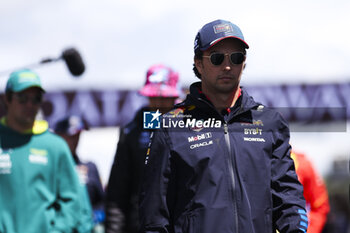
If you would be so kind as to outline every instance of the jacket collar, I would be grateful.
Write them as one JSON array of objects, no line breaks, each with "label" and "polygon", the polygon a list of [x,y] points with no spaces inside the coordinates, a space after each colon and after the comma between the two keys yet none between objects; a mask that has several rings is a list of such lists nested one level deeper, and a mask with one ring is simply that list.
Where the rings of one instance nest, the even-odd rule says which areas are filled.
[{"label": "jacket collar", "polygon": [[[187,96],[184,102],[180,103],[178,107],[184,106],[195,105],[201,109],[206,113],[211,115],[214,114],[218,117],[223,118],[222,114],[218,113],[211,101],[205,96],[201,89],[201,82],[194,82],[190,87],[190,92]],[[249,110],[253,109],[259,105],[247,92],[242,86],[241,88],[241,95],[237,100],[234,106],[230,108],[230,112],[228,117],[225,117],[225,120],[229,120],[238,115]]]},{"label": "jacket collar", "polygon": [[[33,127],[22,134],[41,134],[48,130],[48,122],[44,120],[35,120]],[[6,122],[6,118],[5,116],[0,119],[0,124],[2,124],[4,126],[8,127]]]}]

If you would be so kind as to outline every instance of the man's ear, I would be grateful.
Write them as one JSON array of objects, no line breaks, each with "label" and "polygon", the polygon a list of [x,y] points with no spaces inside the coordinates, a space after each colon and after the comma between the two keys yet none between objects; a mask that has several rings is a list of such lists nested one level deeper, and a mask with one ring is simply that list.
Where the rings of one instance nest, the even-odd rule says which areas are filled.
[{"label": "man's ear", "polygon": [[6,94],[4,94],[1,99],[0,102],[0,106],[3,106],[5,110],[6,112],[8,108],[8,106],[10,102],[11,101],[9,96]]},{"label": "man's ear", "polygon": [[2,100],[6,107],[7,107],[8,103],[9,105],[10,100],[10,96],[8,94],[4,94]]},{"label": "man's ear", "polygon": [[203,68],[203,64],[202,59],[194,59],[194,63],[199,73],[202,74]]}]

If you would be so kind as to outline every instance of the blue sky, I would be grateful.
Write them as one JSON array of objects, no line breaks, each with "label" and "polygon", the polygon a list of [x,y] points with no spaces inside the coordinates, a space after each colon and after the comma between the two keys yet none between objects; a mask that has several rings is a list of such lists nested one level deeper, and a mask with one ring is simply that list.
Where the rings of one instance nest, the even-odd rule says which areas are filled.
[{"label": "blue sky", "polygon": [[[165,63],[180,73],[180,79],[184,86],[197,80],[192,73],[193,53],[193,41],[197,32],[205,23],[220,18],[232,21],[240,27],[250,47],[248,51],[247,66],[242,78],[243,84],[320,83],[350,81],[350,15],[350,2],[345,0],[327,1],[323,0],[267,1],[252,0],[238,1],[179,0],[175,1],[165,0],[135,1],[101,0],[97,1],[75,0],[50,1],[46,0],[2,0],[0,9],[0,71],[11,69],[34,63],[46,57],[58,57],[64,49],[73,45],[80,51],[88,69],[80,79],[73,79],[62,62],[47,65],[35,70],[41,75],[44,85],[48,90],[129,88],[138,89],[143,85],[146,71],[149,66],[156,63]],[[0,78],[0,85],[4,86],[6,75]]]}]

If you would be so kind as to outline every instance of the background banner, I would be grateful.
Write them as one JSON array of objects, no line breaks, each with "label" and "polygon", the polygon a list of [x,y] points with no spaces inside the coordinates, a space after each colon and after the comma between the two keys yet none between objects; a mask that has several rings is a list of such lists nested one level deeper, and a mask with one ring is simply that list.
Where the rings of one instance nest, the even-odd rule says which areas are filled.
[{"label": "background banner", "polygon": [[[308,85],[304,84],[286,85],[264,86],[247,86],[245,87],[249,94],[253,96],[256,101],[260,102],[269,107],[275,108],[290,122],[319,123],[326,122],[336,122],[343,121],[345,125],[345,121],[350,118],[349,98],[350,100],[350,83],[339,83],[335,84],[320,84]],[[48,121],[51,127],[61,118],[69,114],[81,115],[88,122],[91,127],[122,126],[129,122],[140,107],[147,104],[147,99],[139,94],[134,90],[100,90],[96,91],[90,90],[49,92],[45,94],[42,112],[43,117]],[[1,101],[0,110],[0,115],[4,115],[5,111],[4,103]]]}]

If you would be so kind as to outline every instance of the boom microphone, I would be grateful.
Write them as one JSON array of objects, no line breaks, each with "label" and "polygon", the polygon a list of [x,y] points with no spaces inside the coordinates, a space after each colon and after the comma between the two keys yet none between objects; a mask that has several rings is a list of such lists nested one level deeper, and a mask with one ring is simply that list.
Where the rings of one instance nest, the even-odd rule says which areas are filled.
[{"label": "boom microphone", "polygon": [[78,51],[74,48],[69,48],[65,50],[64,50],[61,57],[62,57],[66,64],[71,74],[75,76],[80,76],[85,70],[85,66],[81,57]]},{"label": "boom microphone", "polygon": [[[43,59],[38,63],[33,64],[25,66],[25,68],[34,68],[39,66],[45,64],[58,61],[62,59],[63,59],[68,68],[70,72],[73,76],[79,76],[84,73],[85,69],[85,66],[81,56],[79,52],[74,48],[66,48],[62,53],[60,57],[56,58],[47,58]],[[13,71],[13,70],[22,69],[20,68],[16,68],[18,69],[13,69],[5,71],[0,71],[0,76],[4,75]]]}]

